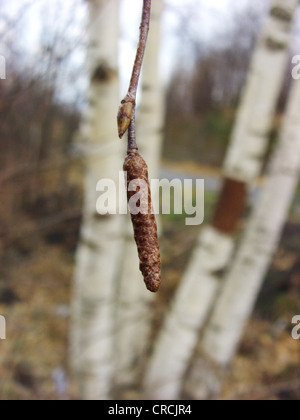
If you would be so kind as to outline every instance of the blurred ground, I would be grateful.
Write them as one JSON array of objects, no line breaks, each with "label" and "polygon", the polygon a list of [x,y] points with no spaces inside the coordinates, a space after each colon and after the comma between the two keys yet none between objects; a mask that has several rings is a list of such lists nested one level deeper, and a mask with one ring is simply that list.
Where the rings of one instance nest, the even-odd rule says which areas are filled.
[{"label": "blurred ground", "polygon": [[[80,222],[80,214],[68,214],[61,220],[54,220],[50,212],[58,213],[55,205],[47,216],[48,225],[37,221],[36,213],[42,213],[49,204],[40,202],[31,213],[24,213],[15,220],[14,237],[2,242],[2,258],[0,300],[0,313],[7,318],[7,341],[0,341],[0,400],[68,399],[77,397],[69,388],[68,359],[68,342],[69,314],[74,255]],[[291,317],[299,312],[300,268],[299,251],[300,243],[300,226],[292,212],[280,246],[275,257],[254,315],[247,329],[239,352],[225,385],[224,399],[300,399],[299,369],[300,363],[300,343],[291,338]],[[182,216],[163,216],[164,236],[161,240],[163,260],[163,286],[157,298],[154,323],[157,330],[187,263],[201,227],[185,227]],[[206,217],[208,220],[216,198],[216,192],[206,192]],[[218,172],[211,168],[194,168],[195,173],[214,178],[218,177]]]}]

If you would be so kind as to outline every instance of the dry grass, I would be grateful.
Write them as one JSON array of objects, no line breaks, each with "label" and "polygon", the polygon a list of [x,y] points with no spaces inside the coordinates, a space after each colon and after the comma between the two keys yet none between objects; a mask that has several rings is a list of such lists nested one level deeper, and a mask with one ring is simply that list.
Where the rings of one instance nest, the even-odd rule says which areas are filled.
[{"label": "dry grass", "polygon": [[1,400],[20,399],[52,399],[58,397],[52,379],[53,370],[60,368],[67,371],[68,347],[68,312],[70,297],[70,289],[73,266],[72,258],[61,248],[39,244],[39,247],[32,258],[24,260],[9,270],[10,279],[9,283],[19,301],[10,306],[0,304],[0,313],[7,318],[7,340],[0,343],[0,396]]}]

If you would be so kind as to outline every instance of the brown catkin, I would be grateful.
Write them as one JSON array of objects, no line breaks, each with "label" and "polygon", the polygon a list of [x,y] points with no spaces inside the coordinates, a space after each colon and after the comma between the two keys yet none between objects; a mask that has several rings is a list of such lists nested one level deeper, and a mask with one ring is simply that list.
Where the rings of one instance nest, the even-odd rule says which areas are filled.
[{"label": "brown catkin", "polygon": [[127,194],[128,202],[138,191],[128,191],[128,187],[131,181],[136,180],[144,180],[146,188],[139,190],[140,198],[138,205],[142,212],[137,214],[131,214],[131,217],[134,230],[134,235],[137,246],[140,263],[140,269],[143,275],[147,289],[153,292],[157,292],[160,286],[161,280],[161,261],[158,242],[157,227],[155,216],[152,212],[152,204],[150,186],[148,176],[148,167],[144,160],[139,153],[132,152],[127,155],[124,164],[124,170],[127,174]]}]

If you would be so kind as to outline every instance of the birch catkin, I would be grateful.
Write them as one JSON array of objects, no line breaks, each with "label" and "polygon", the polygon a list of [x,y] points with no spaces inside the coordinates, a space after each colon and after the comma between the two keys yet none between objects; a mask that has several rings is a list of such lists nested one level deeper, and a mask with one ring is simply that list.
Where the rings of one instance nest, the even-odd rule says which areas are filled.
[{"label": "birch catkin", "polygon": [[155,216],[152,211],[152,204],[150,186],[148,176],[148,168],[146,163],[139,153],[135,152],[129,152],[124,163],[124,171],[127,175],[127,192],[128,204],[130,200],[136,193],[136,191],[129,191],[129,185],[132,181],[137,180],[142,181],[139,193],[139,207],[140,211],[137,215],[131,213],[131,217],[134,230],[134,237],[137,245],[140,264],[140,269],[143,275],[147,289],[152,292],[157,292],[160,286],[161,280],[161,261],[158,242],[157,227]]},{"label": "birch catkin", "polygon": [[[119,137],[122,138],[128,129],[128,152],[124,164],[124,171],[127,176],[127,195],[130,213],[134,230],[134,235],[137,246],[140,263],[140,269],[144,277],[144,280],[148,290],[152,292],[157,292],[160,286],[161,278],[161,263],[158,240],[156,220],[152,210],[152,204],[150,186],[148,176],[148,168],[144,160],[137,152],[138,148],[136,143],[135,118],[136,96],[149,29],[151,8],[151,0],[143,0],[143,4],[142,21],[140,27],[140,36],[137,51],[128,93],[121,102],[117,118]],[[131,200],[138,192],[138,197],[133,212],[131,208]],[[139,190],[133,188],[130,192],[130,183],[135,182]]]}]

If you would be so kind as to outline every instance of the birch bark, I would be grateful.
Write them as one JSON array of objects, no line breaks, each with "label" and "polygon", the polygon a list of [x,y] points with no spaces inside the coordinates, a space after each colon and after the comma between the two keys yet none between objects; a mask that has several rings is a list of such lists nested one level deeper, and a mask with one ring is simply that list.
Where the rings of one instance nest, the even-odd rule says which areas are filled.
[{"label": "birch bark", "polygon": [[226,365],[232,360],[246,322],[252,310],[274,252],[277,248],[281,233],[298,183],[300,167],[300,121],[299,117],[300,95],[300,84],[296,81],[292,87],[289,103],[278,146],[270,163],[269,171],[258,202],[255,207],[243,240],[233,264],[226,276],[223,290],[217,301],[216,306],[203,339],[203,347],[212,359],[221,365]]},{"label": "birch bark", "polygon": [[[82,134],[84,138],[85,162],[86,167],[84,216],[77,256],[74,280],[73,313],[71,335],[71,352],[73,369],[81,391],[81,398],[89,400],[109,398],[113,371],[113,357],[114,315],[116,292],[116,283],[122,248],[122,220],[120,216],[114,215],[101,216],[96,211],[96,203],[99,195],[96,191],[97,182],[106,177],[118,183],[118,176],[123,160],[122,146],[118,138],[116,123],[116,112],[119,100],[118,57],[119,13],[119,0],[88,0],[89,16],[88,27],[89,47],[87,57],[90,75],[89,106],[82,128]],[[103,210],[99,204],[98,210]],[[114,202],[114,195],[110,197]]]},{"label": "birch bark", "polygon": [[273,254],[277,247],[299,179],[300,169],[300,121],[299,117],[300,95],[300,82],[294,82],[291,90],[288,107],[278,144],[270,163],[266,180],[257,203],[255,207],[236,257],[231,267],[225,277],[224,285],[218,298],[213,312],[205,331],[201,342],[203,355],[196,362],[190,378],[186,387],[186,391],[190,398],[204,398],[214,394],[214,390],[219,391],[221,387],[222,369],[230,363],[235,354],[244,329],[248,319],[252,312],[256,300],[272,258]]},{"label": "birch bark", "polygon": [[268,138],[275,110],[282,85],[284,73],[287,65],[291,26],[294,14],[298,4],[298,0],[273,0],[269,17],[264,27],[256,48],[250,69],[248,78],[234,128],[230,147],[224,163],[224,172],[227,177],[250,183],[261,174],[262,164],[268,145]]}]

